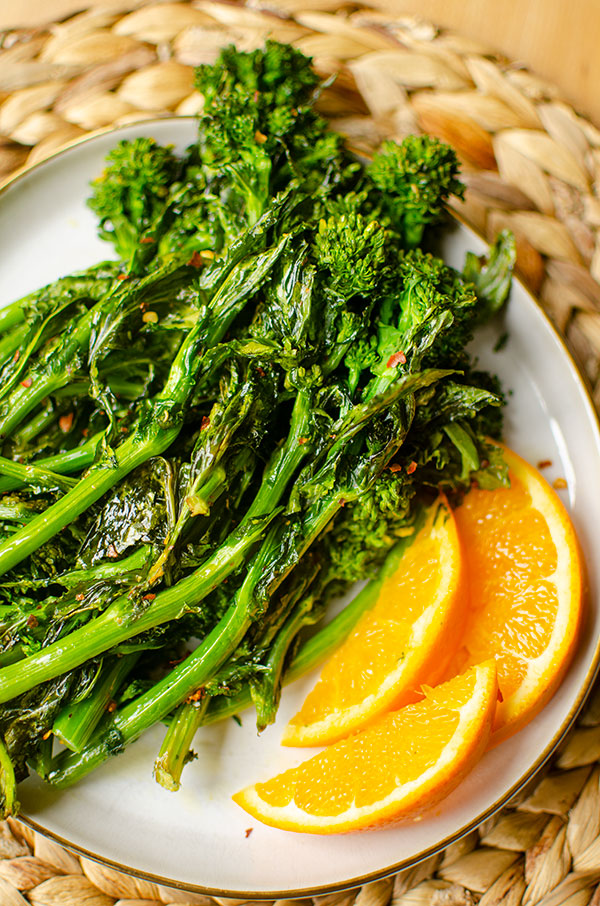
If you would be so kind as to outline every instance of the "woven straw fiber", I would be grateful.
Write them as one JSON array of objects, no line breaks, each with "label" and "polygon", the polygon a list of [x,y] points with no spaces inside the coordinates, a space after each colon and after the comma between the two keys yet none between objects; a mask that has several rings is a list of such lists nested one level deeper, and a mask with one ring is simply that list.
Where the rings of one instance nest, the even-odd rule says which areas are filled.
[{"label": "woven straw fiber", "polygon": [[[0,36],[0,179],[92,130],[156,115],[196,113],[203,101],[193,88],[193,65],[214,60],[221,46],[232,41],[247,50],[261,45],[267,36],[293,43],[312,56],[322,75],[339,74],[320,104],[357,149],[370,149],[383,139],[425,129],[451,142],[459,152],[468,189],[465,202],[456,204],[463,218],[484,236],[490,237],[508,225],[517,235],[519,273],[561,332],[589,382],[596,405],[600,407],[600,131],[561,100],[559,91],[523,68],[458,35],[440,32],[430,24],[396,19],[355,2],[346,7],[343,0],[263,0],[248,0],[247,5],[205,1],[158,3],[141,0],[106,0],[100,9],[86,9],[45,30],[15,30]],[[550,768],[518,800],[446,851],[412,869],[353,891],[314,899],[315,906],[521,906],[600,906],[600,693],[598,689]],[[156,906],[173,903],[210,904],[215,900],[155,886],[78,858],[14,820],[0,824],[0,906]]]}]

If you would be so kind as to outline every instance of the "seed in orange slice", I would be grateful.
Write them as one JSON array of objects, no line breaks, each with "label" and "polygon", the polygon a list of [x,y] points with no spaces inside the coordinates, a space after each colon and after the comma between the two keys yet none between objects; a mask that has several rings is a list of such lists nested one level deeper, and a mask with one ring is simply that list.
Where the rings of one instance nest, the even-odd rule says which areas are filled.
[{"label": "seed in orange slice", "polygon": [[312,746],[329,744],[364,726],[382,712],[414,701],[423,682],[433,685],[439,680],[453,653],[459,647],[465,603],[460,543],[454,518],[444,499],[440,498],[428,511],[424,525],[402,556],[396,569],[383,582],[374,606],[361,617],[351,634],[326,664],[317,683],[284,731],[282,744],[290,746]]},{"label": "seed in orange slice", "polygon": [[435,688],[424,688],[424,699],[398,710],[385,713],[366,728],[331,746],[299,765],[265,782],[249,786],[234,796],[234,801],[263,823],[282,829],[307,833],[328,834],[365,829],[398,822],[436,804],[456,787],[476,763],[488,743],[497,698],[496,663],[492,660],[469,669],[463,674]]},{"label": "seed in orange slice", "polygon": [[494,744],[511,735],[537,714],[555,692],[565,672],[575,647],[582,608],[582,561],[573,525],[558,496],[538,471],[509,449],[502,447],[511,482],[510,487],[491,490],[472,489],[454,513],[463,545],[469,589],[469,606],[462,645],[446,676],[491,657],[496,658],[500,693],[503,699],[497,708],[492,739]]}]

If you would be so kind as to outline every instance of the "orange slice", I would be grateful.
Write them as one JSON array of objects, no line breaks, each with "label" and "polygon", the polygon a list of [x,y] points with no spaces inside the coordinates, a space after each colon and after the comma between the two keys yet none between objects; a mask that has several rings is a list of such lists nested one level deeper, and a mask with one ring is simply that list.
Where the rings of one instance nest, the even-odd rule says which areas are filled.
[{"label": "orange slice", "polygon": [[502,446],[512,486],[491,491],[472,489],[454,513],[463,543],[469,588],[469,607],[462,646],[446,676],[491,657],[497,660],[499,689],[503,700],[496,712],[493,736],[494,744],[511,735],[533,717],[553,695],[565,672],[576,644],[582,604],[582,562],[574,529],[567,513],[556,493],[536,470],[513,452]]},{"label": "orange slice", "polygon": [[369,828],[397,822],[437,803],[454,789],[477,762],[488,742],[497,698],[496,668],[494,661],[488,661],[434,689],[425,688],[425,698],[400,710],[386,713],[365,729],[331,746],[302,764],[267,781],[247,787],[233,797],[234,801],[260,821],[280,829],[317,834],[329,834]]},{"label": "orange slice", "polygon": [[363,615],[348,638],[326,664],[316,685],[307,697],[301,709],[291,720],[284,732],[282,744],[290,746],[309,746],[329,744],[360,728],[384,711],[414,701],[423,682],[433,685],[441,678],[450,658],[459,645],[465,606],[460,544],[455,521],[444,499],[440,498],[429,510],[424,526],[403,555],[396,570],[384,580],[375,605]]}]

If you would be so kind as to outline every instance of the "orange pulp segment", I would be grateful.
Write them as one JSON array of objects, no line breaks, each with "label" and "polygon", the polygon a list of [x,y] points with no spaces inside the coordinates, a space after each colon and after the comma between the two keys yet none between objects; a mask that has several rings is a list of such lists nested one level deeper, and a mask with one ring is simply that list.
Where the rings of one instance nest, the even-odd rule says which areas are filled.
[{"label": "orange pulp segment", "polygon": [[233,796],[234,801],[261,822],[281,829],[316,834],[339,833],[396,823],[437,803],[455,788],[476,763],[488,743],[497,697],[496,666],[491,659],[436,688],[426,688],[424,698],[397,711],[385,713],[366,728],[333,745],[301,764],[265,782],[250,786]]},{"label": "orange pulp segment", "polygon": [[450,676],[469,665],[494,656],[497,663],[499,688],[502,700],[497,709],[492,740],[494,744],[511,735],[533,717],[552,696],[564,674],[575,646],[581,611],[583,567],[576,536],[568,515],[557,495],[537,470],[507,448],[502,447],[509,470],[511,486],[490,491],[473,488],[454,512],[463,545],[469,590],[469,606],[461,648],[446,675]]},{"label": "orange pulp segment", "polygon": [[363,615],[348,638],[327,662],[316,685],[284,731],[282,744],[290,746],[311,746],[329,744],[364,726],[384,711],[414,701],[423,682],[433,685],[440,679],[451,656],[458,647],[463,620],[464,604],[460,543],[454,518],[444,498],[440,498],[429,510],[424,525],[403,555],[396,570],[384,580],[374,606]]}]

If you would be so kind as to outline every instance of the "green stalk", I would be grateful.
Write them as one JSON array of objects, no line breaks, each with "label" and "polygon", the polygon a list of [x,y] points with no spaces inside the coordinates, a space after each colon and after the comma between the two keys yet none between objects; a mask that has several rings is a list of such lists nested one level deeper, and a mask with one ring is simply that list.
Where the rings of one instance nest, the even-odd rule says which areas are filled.
[{"label": "green stalk", "polygon": [[20,325],[26,320],[24,300],[18,300],[0,309],[0,332],[7,332]]},{"label": "green stalk", "polygon": [[65,477],[49,469],[38,464],[26,464],[15,462],[0,456],[0,475],[15,479],[28,486],[37,486],[52,490],[57,489],[67,493],[76,483],[75,479]]},{"label": "green stalk", "polygon": [[94,685],[89,695],[79,702],[67,704],[61,711],[55,720],[52,729],[53,734],[65,745],[73,751],[80,752],[87,743],[107,710],[116,693],[132,670],[139,658],[139,653],[132,653],[116,659],[107,669],[103,670],[101,677]]},{"label": "green stalk", "polygon": [[49,773],[52,767],[52,756],[53,740],[51,735],[46,739],[42,738],[34,754],[28,758],[27,763],[28,767],[37,773],[42,779],[46,780]]},{"label": "green stalk", "polygon": [[17,447],[21,447],[29,445],[32,441],[53,424],[57,418],[57,414],[52,404],[48,403],[38,412],[34,414],[30,420],[20,427],[18,431],[14,434],[12,439]]},{"label": "green stalk", "polygon": [[[65,366],[63,370],[41,376],[38,368],[33,368],[31,372],[38,372],[27,376],[1,405],[0,412],[0,434],[10,436],[14,430],[42,401],[69,382],[70,376]],[[67,347],[69,351],[69,360],[75,359],[78,349],[73,348],[74,344],[70,343]]]},{"label": "green stalk", "polygon": [[277,505],[286,486],[307,454],[306,434],[308,430],[311,408],[313,402],[312,395],[309,391],[301,389],[297,395],[292,413],[289,433],[284,445],[276,454],[266,471],[256,496],[248,511],[248,517],[263,515]]},{"label": "green stalk", "polygon": [[264,669],[260,674],[256,681],[251,684],[251,696],[256,708],[257,720],[257,731],[261,732],[274,721],[281,692],[281,682],[284,666],[289,650],[302,628],[315,619],[312,612],[315,604],[314,595],[307,594],[293,610],[278,633],[269,649],[268,657],[263,665]]},{"label": "green stalk", "polygon": [[26,324],[20,324],[14,328],[8,333],[0,339],[0,362],[11,359],[19,348],[23,339],[27,336],[28,328]]},{"label": "green stalk", "polygon": [[154,775],[157,782],[166,789],[173,792],[179,790],[182,772],[185,765],[190,759],[190,749],[196,732],[202,723],[210,700],[210,696],[205,696],[197,702],[186,702],[177,710],[170,723],[154,767]]},{"label": "green stalk", "polygon": [[151,457],[158,455],[173,441],[179,432],[179,422],[169,428],[170,413],[168,403],[149,428],[147,437],[141,438],[138,431],[132,438],[127,440],[115,451],[114,461],[96,466],[59,500],[0,545],[0,574],[7,572],[40,547],[79,516],[131,471]]},{"label": "green stalk", "polygon": [[[83,444],[68,451],[51,456],[32,461],[24,466],[46,469],[61,475],[66,475],[81,471],[90,466],[95,460],[96,450],[104,432],[98,432]],[[26,482],[16,478],[2,477],[0,481],[0,494],[9,491],[17,490],[26,486]]]},{"label": "green stalk", "polygon": [[13,765],[2,739],[0,739],[0,812],[3,817],[17,813],[20,808],[16,799],[16,780]]}]

